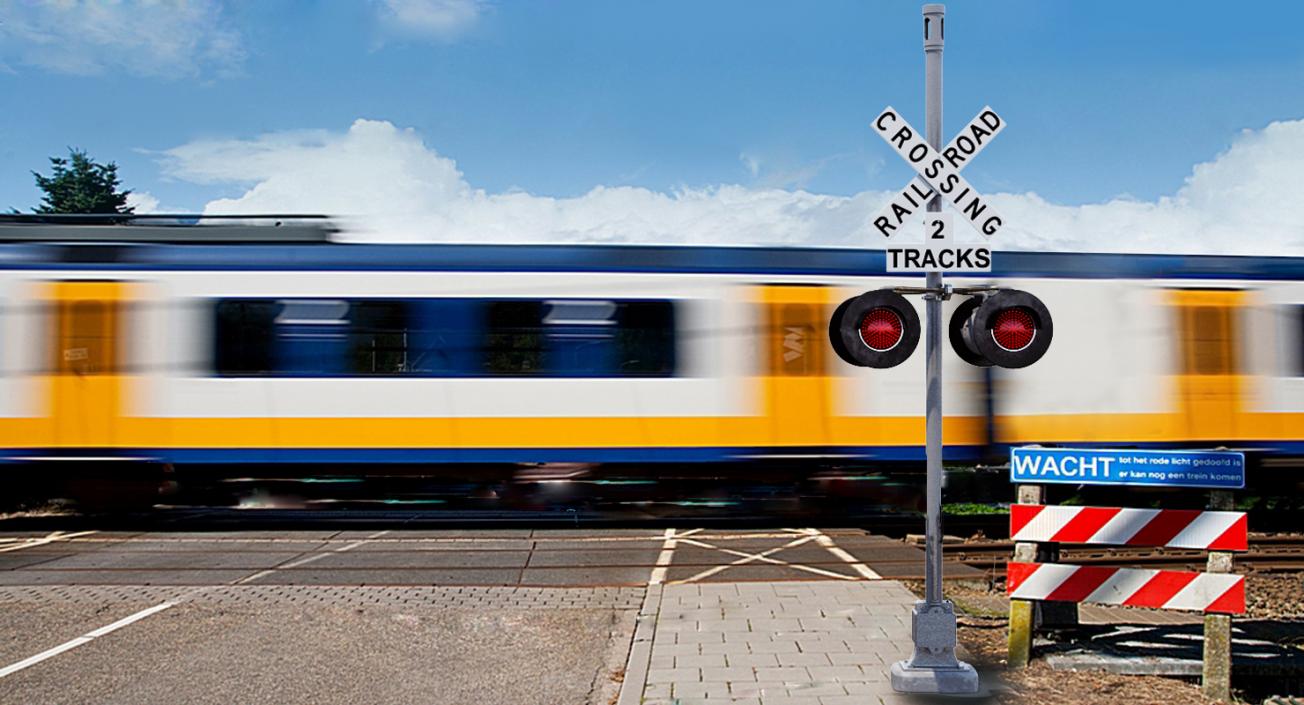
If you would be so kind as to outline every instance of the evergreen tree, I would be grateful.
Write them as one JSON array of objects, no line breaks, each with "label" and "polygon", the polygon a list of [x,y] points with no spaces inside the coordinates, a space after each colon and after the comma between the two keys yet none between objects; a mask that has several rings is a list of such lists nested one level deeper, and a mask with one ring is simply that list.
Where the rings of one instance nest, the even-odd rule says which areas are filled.
[{"label": "evergreen tree", "polygon": [[99,164],[90,159],[85,151],[69,148],[69,158],[51,157],[52,174],[48,177],[32,171],[38,186],[44,193],[41,204],[32,212],[39,214],[89,214],[110,213],[131,214],[134,210],[125,204],[131,191],[118,191],[120,184],[115,163]]}]

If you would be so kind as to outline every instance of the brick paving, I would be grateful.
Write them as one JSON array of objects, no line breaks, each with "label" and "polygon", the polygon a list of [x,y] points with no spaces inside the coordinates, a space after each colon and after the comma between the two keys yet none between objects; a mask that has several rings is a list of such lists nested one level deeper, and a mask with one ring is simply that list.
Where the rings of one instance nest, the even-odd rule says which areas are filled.
[{"label": "brick paving", "polygon": [[[664,585],[660,590],[644,683],[627,682],[620,704],[675,705],[734,703],[741,705],[831,705],[905,702],[890,689],[889,664],[910,655],[910,610],[916,598],[896,581],[809,581]],[[640,664],[630,663],[628,681],[637,680]],[[652,610],[645,604],[646,617]]]}]

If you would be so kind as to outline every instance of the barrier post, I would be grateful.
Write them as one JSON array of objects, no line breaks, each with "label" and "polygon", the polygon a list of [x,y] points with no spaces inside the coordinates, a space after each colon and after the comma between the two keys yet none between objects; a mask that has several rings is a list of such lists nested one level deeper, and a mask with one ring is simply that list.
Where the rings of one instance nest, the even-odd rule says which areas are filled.
[{"label": "barrier post", "polygon": [[[1079,617],[1079,606],[1078,602],[1056,601],[1034,601],[1034,630],[1068,630],[1075,629],[1080,626]],[[1058,563],[1060,559],[1060,543],[1039,543],[1037,551],[1037,562],[1044,563]]]},{"label": "barrier post", "polygon": [[[1206,699],[1230,701],[1231,659],[1231,615],[1206,613],[1204,617],[1203,634],[1202,693]],[[1223,551],[1209,551],[1207,559],[1207,573],[1232,573],[1232,553]],[[1233,492],[1222,490],[1210,491],[1209,508],[1213,510],[1232,510],[1234,506]]]},{"label": "barrier post", "polygon": [[[1030,660],[1033,633],[1035,628],[1035,601],[1011,599],[1010,604],[1007,665],[1011,668],[1025,668]],[[1022,484],[1017,486],[1017,503],[1022,504],[1043,504],[1045,497],[1045,487],[1041,485]],[[1030,542],[1017,542],[1014,548],[1014,562],[1037,562],[1038,544]]]}]

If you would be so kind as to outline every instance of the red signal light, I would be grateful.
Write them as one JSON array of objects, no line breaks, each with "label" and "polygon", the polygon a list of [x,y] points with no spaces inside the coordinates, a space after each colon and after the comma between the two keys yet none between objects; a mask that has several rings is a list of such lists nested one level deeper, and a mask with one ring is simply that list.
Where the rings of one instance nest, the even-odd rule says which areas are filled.
[{"label": "red signal light", "polygon": [[1053,337],[1053,321],[1049,311],[1041,300],[1025,291],[1010,289],[1001,289],[988,294],[982,294],[958,304],[952,316],[949,331],[950,342],[961,359],[976,366],[995,366],[1013,369],[1028,367],[1046,354]]},{"label": "red signal light", "polygon": [[992,324],[991,330],[993,339],[1000,348],[1009,352],[1017,352],[1025,349],[1032,344],[1037,332],[1036,323],[1030,312],[1022,308],[1008,308],[998,312]]},{"label": "red signal light", "polygon": [[830,342],[837,355],[848,364],[881,369],[894,367],[905,361],[917,346],[920,334],[919,319],[914,307],[900,294],[888,289],[879,289],[864,293],[845,301],[837,307],[830,318],[829,329]]},{"label": "red signal light", "polygon": [[861,321],[859,329],[861,340],[868,347],[876,352],[886,352],[896,347],[904,337],[904,323],[900,315],[892,309],[885,307],[875,307],[866,313]]}]

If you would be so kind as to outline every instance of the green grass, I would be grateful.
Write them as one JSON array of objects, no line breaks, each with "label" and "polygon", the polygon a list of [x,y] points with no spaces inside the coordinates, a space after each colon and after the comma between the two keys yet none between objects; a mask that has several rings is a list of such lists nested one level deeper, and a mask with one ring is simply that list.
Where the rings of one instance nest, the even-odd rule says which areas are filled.
[{"label": "green grass", "polygon": [[943,505],[943,513],[953,515],[1005,515],[1009,513],[1008,506],[999,504],[979,503],[948,503]]}]

